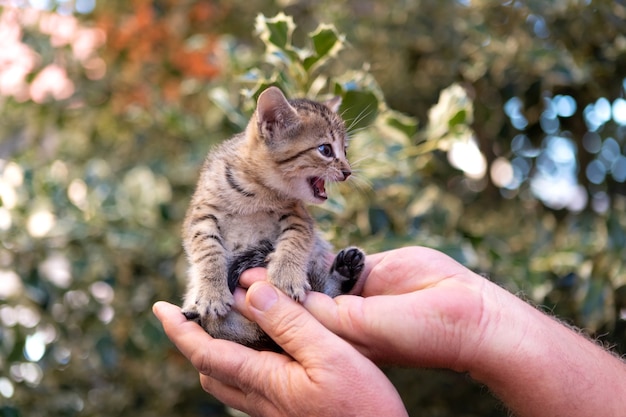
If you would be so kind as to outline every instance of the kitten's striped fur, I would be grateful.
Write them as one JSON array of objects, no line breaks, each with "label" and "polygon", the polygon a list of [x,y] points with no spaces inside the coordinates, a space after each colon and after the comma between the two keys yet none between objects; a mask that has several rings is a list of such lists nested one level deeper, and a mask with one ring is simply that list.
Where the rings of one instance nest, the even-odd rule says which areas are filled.
[{"label": "kitten's striped fur", "polygon": [[272,344],[259,327],[231,309],[233,301],[232,293],[242,272],[250,267],[267,266],[269,281],[297,300],[302,300],[309,289],[335,296],[352,289],[363,268],[364,254],[359,248],[347,248],[340,252],[331,264],[329,257],[330,245],[316,233],[313,220],[303,203],[322,203],[327,197],[324,185],[326,181],[344,181],[352,173],[345,154],[347,137],[343,121],[336,113],[340,103],[339,97],[324,103],[304,99],[288,100],[277,87],[270,87],[259,96],[256,110],[245,131],[218,146],[207,156],[183,226],[183,245],[190,263],[188,287],[183,307],[186,317],[197,321],[214,337],[229,339],[258,348],[269,348]]}]

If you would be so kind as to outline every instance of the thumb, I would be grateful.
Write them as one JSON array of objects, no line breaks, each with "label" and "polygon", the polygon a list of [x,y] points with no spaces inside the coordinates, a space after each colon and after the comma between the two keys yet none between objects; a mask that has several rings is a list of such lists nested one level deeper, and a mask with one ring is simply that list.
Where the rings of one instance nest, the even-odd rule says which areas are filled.
[{"label": "thumb", "polygon": [[[345,295],[332,298],[320,293],[310,292],[303,303],[304,308],[320,323],[326,328],[343,339],[347,340],[360,350],[359,347],[367,344],[377,333],[370,328],[372,323],[367,319],[372,316],[371,311],[372,305],[366,305],[365,299],[359,296],[355,296]],[[388,317],[390,312],[379,312],[373,317]],[[377,323],[382,320],[374,321]]]},{"label": "thumb", "polygon": [[315,351],[319,353],[321,345],[331,349],[344,346],[345,342],[325,328],[309,313],[299,304],[266,281],[260,281],[254,283],[247,291],[246,300],[251,318],[280,346],[297,361],[306,366],[305,362],[314,360],[319,354],[313,354],[311,348],[315,345]]},{"label": "thumb", "polygon": [[416,345],[414,340],[409,340],[407,347],[403,343],[404,339],[409,338],[412,333],[420,334],[418,330],[411,329],[412,324],[407,318],[399,319],[399,313],[407,303],[406,297],[400,296],[384,296],[364,298],[350,295],[342,295],[333,299],[323,294],[313,292],[308,294],[303,305],[316,322],[322,325],[334,334],[351,344],[356,350],[376,363],[387,364],[403,359],[405,354],[396,350],[403,349],[407,352],[414,352]]}]

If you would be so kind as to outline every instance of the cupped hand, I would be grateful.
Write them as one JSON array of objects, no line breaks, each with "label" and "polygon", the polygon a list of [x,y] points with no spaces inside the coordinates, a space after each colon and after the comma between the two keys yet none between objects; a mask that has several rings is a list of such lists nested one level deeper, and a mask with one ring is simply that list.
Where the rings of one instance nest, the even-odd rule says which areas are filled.
[{"label": "cupped hand", "polygon": [[[331,299],[323,294],[310,292],[302,305],[324,326],[350,343],[363,354],[378,363],[395,364],[407,366],[442,367],[466,372],[490,327],[490,315],[485,314],[486,308],[491,308],[494,300],[493,285],[441,252],[421,247],[410,247],[368,256],[363,274],[357,289],[363,297],[347,295]],[[244,286],[265,278],[264,270],[256,269],[243,273],[242,282]]]},{"label": "cupped hand", "polygon": [[397,392],[378,367],[343,340],[329,331],[298,304],[267,282],[252,284],[247,293],[240,289],[236,293],[236,302],[245,304],[245,314],[256,322],[285,350],[286,354],[256,351],[232,342],[210,338],[198,324],[186,320],[177,306],[162,302],[154,304],[154,312],[161,321],[168,336],[200,373],[202,387],[221,401],[254,416],[320,416],[369,415],[406,416],[406,412]]}]

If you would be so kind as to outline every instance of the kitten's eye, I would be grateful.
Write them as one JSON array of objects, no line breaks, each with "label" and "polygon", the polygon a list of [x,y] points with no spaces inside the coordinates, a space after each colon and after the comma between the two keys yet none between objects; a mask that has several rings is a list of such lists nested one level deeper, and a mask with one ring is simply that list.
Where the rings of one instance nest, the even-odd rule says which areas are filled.
[{"label": "kitten's eye", "polygon": [[330,144],[323,144],[318,147],[318,150],[322,156],[329,158],[334,156],[334,154],[332,148]]}]

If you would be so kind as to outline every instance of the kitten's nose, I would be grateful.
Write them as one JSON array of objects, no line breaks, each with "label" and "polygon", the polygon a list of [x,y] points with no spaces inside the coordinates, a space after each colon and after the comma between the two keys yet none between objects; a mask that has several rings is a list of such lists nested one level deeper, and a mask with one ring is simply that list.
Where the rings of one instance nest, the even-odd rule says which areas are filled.
[{"label": "kitten's nose", "polygon": [[342,170],[343,177],[343,181],[347,180],[347,178],[351,175],[351,171],[349,170]]}]

